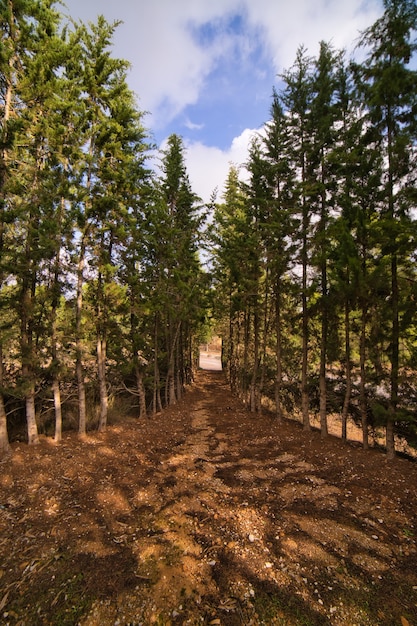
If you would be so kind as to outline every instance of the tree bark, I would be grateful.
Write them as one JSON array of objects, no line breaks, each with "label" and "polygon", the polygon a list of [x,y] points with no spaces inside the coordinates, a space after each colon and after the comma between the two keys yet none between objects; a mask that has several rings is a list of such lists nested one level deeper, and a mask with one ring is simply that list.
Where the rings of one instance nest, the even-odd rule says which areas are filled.
[{"label": "tree bark", "polygon": [[302,412],[303,430],[308,431],[311,429],[309,413],[309,403],[308,380],[308,322],[307,299],[306,290],[307,292],[307,269],[303,264],[302,314],[302,361],[301,384],[301,404]]},{"label": "tree bark", "polygon": [[391,340],[392,344],[391,369],[391,384],[389,408],[388,412],[386,428],[386,451],[388,459],[392,460],[395,456],[395,438],[394,427],[396,418],[398,399],[399,377],[399,295],[398,282],[397,255],[393,253],[391,259],[391,299],[392,321],[392,335]]},{"label": "tree bark", "polygon": [[83,295],[84,275],[86,236],[84,232],[80,246],[80,253],[78,261],[77,274],[77,287],[76,310],[76,368],[78,395],[79,428],[78,432],[81,437],[86,436],[86,424],[87,420],[86,411],[86,398],[83,365],[83,348],[82,325]]},{"label": "tree bark", "polygon": [[99,385],[100,408],[98,430],[100,432],[105,430],[107,426],[108,410],[108,399],[106,373],[106,340],[102,337],[97,337],[97,365]]},{"label": "tree bark", "polygon": [[9,440],[7,425],[7,416],[5,408],[3,392],[2,390],[3,384],[3,363],[2,346],[0,343],[0,457],[5,456],[11,451]]},{"label": "tree bark", "polygon": [[279,423],[282,423],[283,419],[282,402],[282,339],[281,316],[281,303],[280,282],[278,279],[275,290],[276,328],[276,366],[275,389],[275,396],[276,416]]},{"label": "tree bark", "polygon": [[153,403],[152,407],[153,415],[162,410],[162,403],[160,389],[160,377],[158,360],[159,356],[158,345],[158,318],[155,314],[154,327],[154,371],[153,394]]},{"label": "tree bark", "polygon": [[55,420],[55,434],[54,438],[55,442],[59,443],[62,439],[62,408],[60,386],[58,377],[54,377],[52,385],[53,394],[54,398]]},{"label": "tree bark", "polygon": [[36,420],[35,401],[35,385],[32,379],[29,383],[28,388],[25,395],[26,415],[27,422],[28,444],[33,445],[39,444],[39,440],[38,431]]},{"label": "tree bark", "polygon": [[143,376],[141,368],[137,361],[135,367],[136,379],[136,383],[138,395],[139,403],[139,419],[146,417],[147,410],[146,409],[146,400],[145,389],[143,380]]},{"label": "tree bark", "polygon": [[[256,412],[258,409],[258,380],[259,358],[259,316],[256,309],[253,316],[254,322],[254,345],[253,358],[254,362],[253,365],[251,381],[250,386],[250,399],[249,404],[251,412]],[[255,308],[257,305],[255,303]]]},{"label": "tree bark", "polygon": [[347,437],[347,422],[351,396],[352,386],[351,363],[350,334],[350,308],[348,299],[346,299],[345,304],[345,374],[346,386],[342,411],[342,440],[346,441]]},{"label": "tree bark", "polygon": [[360,404],[360,410],[362,429],[363,449],[367,450],[369,446],[368,433],[367,405],[366,392],[366,375],[365,371],[366,349],[366,319],[367,317],[365,309],[363,305],[362,310],[361,330],[360,339],[360,396],[359,400]]}]

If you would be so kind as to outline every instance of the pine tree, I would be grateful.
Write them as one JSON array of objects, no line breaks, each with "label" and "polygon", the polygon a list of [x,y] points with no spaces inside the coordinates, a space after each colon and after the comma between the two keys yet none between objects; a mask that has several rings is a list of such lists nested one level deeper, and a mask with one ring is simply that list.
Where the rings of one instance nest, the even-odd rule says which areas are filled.
[{"label": "pine tree", "polygon": [[148,256],[153,260],[156,284],[153,305],[155,312],[155,327],[158,338],[163,339],[160,332],[164,320],[165,333],[163,351],[166,358],[165,403],[174,404],[182,395],[185,382],[189,376],[187,373],[192,367],[189,356],[189,345],[194,328],[194,322],[200,313],[195,310],[195,303],[199,300],[202,274],[198,254],[199,231],[202,217],[198,214],[198,199],[192,191],[185,166],[184,148],[182,140],[178,135],[171,135],[163,152],[162,165],[162,173],[156,189],[156,196],[150,221],[149,246]]},{"label": "pine tree", "polygon": [[[238,394],[243,392],[241,353],[241,326],[244,309],[244,279],[247,237],[247,228],[246,197],[239,180],[239,173],[237,167],[230,166],[223,196],[224,202],[216,205],[214,216],[214,228],[212,234],[214,246],[214,279],[217,296],[215,306],[221,318],[227,313],[227,337],[224,342],[224,362],[231,389]],[[223,305],[227,301],[227,308]]]},{"label": "pine tree", "polygon": [[321,42],[319,55],[316,61],[312,87],[313,93],[310,116],[310,140],[312,144],[312,151],[309,176],[317,182],[310,192],[310,202],[314,207],[317,217],[317,225],[315,229],[313,261],[317,268],[320,297],[319,305],[320,317],[320,363],[319,376],[321,437],[327,437],[327,384],[326,380],[329,326],[328,262],[329,252],[329,242],[328,229],[335,207],[335,195],[337,187],[332,158],[340,115],[336,100],[338,68],[340,64],[340,55],[334,51],[328,43]]},{"label": "pine tree", "polygon": [[388,410],[386,416],[386,438],[387,454],[390,459],[395,455],[394,428],[397,417],[399,394],[400,348],[400,302],[401,298],[399,272],[407,255],[411,252],[407,247],[404,232],[407,227],[410,205],[408,198],[408,190],[414,171],[414,164],[410,159],[411,147],[415,141],[417,129],[417,72],[409,67],[410,60],[417,49],[417,43],[413,37],[417,27],[417,6],[413,0],[384,0],[384,15],[363,33],[362,45],[371,48],[362,68],[362,87],[369,113],[369,122],[379,133],[380,146],[386,161],[381,212],[381,232],[383,239],[382,253],[390,260],[390,298],[391,320],[390,355],[390,394]]},{"label": "pine tree", "polygon": [[297,208],[300,214],[300,228],[299,237],[301,244],[300,248],[301,280],[302,356],[301,379],[301,403],[303,426],[305,430],[310,430],[308,374],[309,338],[309,317],[308,304],[310,287],[308,273],[310,263],[311,215],[309,198],[316,181],[309,176],[309,170],[311,155],[311,149],[309,121],[313,92],[312,79],[312,59],[308,57],[304,48],[300,47],[297,52],[296,59],[292,68],[283,74],[283,78],[285,85],[282,95],[282,101],[288,114],[288,130],[291,140],[291,166],[297,174],[297,185],[295,192],[297,199]]},{"label": "pine tree", "polygon": [[95,310],[97,375],[100,401],[99,430],[106,428],[108,409],[108,390],[106,362],[111,300],[111,285],[115,275],[114,254],[119,236],[119,226],[127,217],[128,206],[124,201],[125,166],[128,173],[133,153],[137,150],[136,145],[142,138],[142,130],[139,124],[140,119],[135,110],[133,97],[127,86],[126,78],[127,62],[111,57],[109,51],[111,40],[118,23],[110,24],[100,15],[96,24],[79,27],[79,37],[81,58],[76,61],[81,64],[80,87],[83,104],[79,123],[83,129],[82,139],[84,160],[79,162],[79,176],[84,188],[80,188],[78,225],[79,231],[77,283],[77,373],[79,393],[80,434],[84,434],[86,426],[86,406],[82,357],[82,315],[85,265],[88,257],[88,268],[94,272],[94,281],[90,284]]},{"label": "pine tree", "polygon": [[279,97],[274,89],[271,110],[271,119],[266,126],[265,147],[265,164],[268,188],[267,197],[261,222],[261,235],[265,248],[266,259],[272,285],[275,303],[276,363],[275,392],[275,403],[277,419],[282,422],[283,412],[282,408],[283,382],[283,339],[284,339],[282,310],[288,275],[292,268],[292,261],[295,251],[291,242],[291,237],[297,226],[294,213],[294,193],[295,175],[290,166],[290,162],[288,157],[290,148],[286,117]]},{"label": "pine tree", "polygon": [[13,214],[14,254],[14,271],[16,286],[15,306],[20,319],[21,375],[20,389],[25,401],[29,443],[38,443],[35,402],[40,360],[34,349],[34,340],[41,330],[36,328],[39,322],[35,317],[37,294],[43,278],[43,271],[52,254],[50,231],[54,209],[53,202],[46,192],[48,178],[52,168],[52,160],[50,115],[54,109],[54,101],[65,52],[65,47],[59,32],[60,17],[52,2],[28,2],[18,7],[15,14],[13,2],[8,2],[8,69],[6,90],[9,109],[8,116],[13,112],[14,128],[7,128],[6,149],[2,162],[7,166],[3,180],[7,185],[3,189],[3,205]]}]

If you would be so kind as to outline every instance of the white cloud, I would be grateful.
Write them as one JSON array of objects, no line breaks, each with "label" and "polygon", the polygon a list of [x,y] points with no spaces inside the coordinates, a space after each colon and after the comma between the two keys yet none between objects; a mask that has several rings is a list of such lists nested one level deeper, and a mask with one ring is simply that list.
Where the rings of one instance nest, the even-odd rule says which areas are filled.
[{"label": "white cloud", "polygon": [[[259,42],[259,33],[262,33],[262,43],[277,73],[289,68],[293,63],[298,46],[303,43],[312,54],[316,54],[320,40],[332,41],[336,48],[351,46],[359,31],[371,24],[382,11],[382,0],[131,0],[120,0],[116,3],[111,0],[66,0],[69,13],[77,18],[94,20],[98,13],[103,13],[108,20],[120,19],[124,21],[115,34],[115,54],[132,62],[129,80],[132,88],[138,96],[141,108],[151,113],[150,124],[155,129],[163,128],[189,105],[197,103],[212,70],[237,51],[243,64],[253,44]],[[238,14],[247,20],[247,33],[239,34],[226,26],[230,17]],[[210,23],[214,26],[215,36],[203,46],[195,37],[196,30]]]},{"label": "white cloud", "polygon": [[258,25],[263,29],[265,36],[265,42],[270,52],[276,71],[280,73],[292,66],[298,46],[304,45],[312,56],[318,54],[319,42],[323,40],[332,43],[336,49],[343,49],[352,50],[357,40],[358,34],[375,21],[382,11],[382,0],[350,0],[346,3],[339,0],[293,0],[289,2],[281,0],[276,1],[266,0],[245,0],[251,22]]},{"label": "white cloud", "polygon": [[201,130],[203,129],[205,125],[204,124],[200,124],[193,122],[187,117],[184,122],[184,126],[190,130]]},{"label": "white cloud", "polygon": [[[221,200],[224,190],[224,186],[231,165],[239,166],[243,166],[247,160],[251,139],[258,131],[254,129],[245,129],[239,136],[235,138],[228,149],[222,150],[216,147],[209,147],[200,142],[188,142],[186,145],[186,165],[193,191],[205,201],[208,202],[213,191],[217,188],[218,192],[217,200]],[[241,177],[244,178],[245,174],[243,168]]]},{"label": "white cloud", "polygon": [[[130,60],[134,68],[130,77],[133,89],[139,96],[142,108],[151,112],[153,127],[160,127],[170,121],[188,105],[196,103],[207,78],[219,58],[226,54],[230,43],[229,39],[221,30],[219,20],[219,35],[212,46],[200,46],[194,34],[196,29],[212,20],[218,20],[228,14],[232,7],[236,8],[237,0],[213,0],[209,2],[202,0],[154,0],[150,2],[142,0],[137,5],[129,7],[129,17],[116,36],[118,49],[124,51],[124,56]],[[136,46],[133,53],[130,46],[133,40]]]},{"label": "white cloud", "polygon": [[[238,50],[243,63],[254,40],[255,32],[263,34],[263,44],[278,74],[293,64],[298,46],[303,43],[312,55],[316,54],[320,40],[331,41],[336,48],[351,48],[359,32],[371,24],[382,11],[382,0],[350,0],[346,2],[339,0],[215,0],[140,0],[134,4],[123,0],[119,4],[120,12],[125,11],[124,24],[120,29],[117,38],[118,46],[131,61],[134,67],[131,77],[134,90],[138,93],[142,107],[152,113],[152,126],[159,127],[171,120],[188,105],[196,103],[211,71],[229,55]],[[239,13],[247,20],[248,36],[243,36],[225,28],[227,18]],[[209,42],[201,46],[192,32],[211,22],[217,35]],[[130,48],[135,41],[135,49]]]}]

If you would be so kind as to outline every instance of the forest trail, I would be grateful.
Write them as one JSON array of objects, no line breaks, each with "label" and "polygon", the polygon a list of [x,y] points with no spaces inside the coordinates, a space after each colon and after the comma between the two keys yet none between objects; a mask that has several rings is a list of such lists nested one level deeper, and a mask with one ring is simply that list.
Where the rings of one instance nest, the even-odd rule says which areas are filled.
[{"label": "forest trail", "polygon": [[379,451],[366,452],[332,438],[322,441],[318,432],[305,433],[299,424],[288,420],[281,426],[269,415],[251,415],[238,399],[229,392],[223,373],[199,371],[195,383],[180,402],[149,421],[117,421],[103,434],[92,433],[84,442],[75,435],[66,435],[60,447],[45,438],[36,449],[14,443],[13,459],[0,462],[0,614],[4,624],[27,626],[47,625],[116,626],[205,624],[230,626],[321,624],[352,626],[396,624],[417,626],[417,464],[400,458],[389,464]]}]

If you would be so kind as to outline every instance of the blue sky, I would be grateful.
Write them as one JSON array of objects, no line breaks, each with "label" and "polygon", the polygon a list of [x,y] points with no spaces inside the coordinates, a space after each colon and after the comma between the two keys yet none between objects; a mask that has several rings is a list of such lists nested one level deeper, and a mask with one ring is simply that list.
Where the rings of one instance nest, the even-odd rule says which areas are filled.
[{"label": "blue sky", "polygon": [[298,46],[304,44],[311,55],[316,55],[320,40],[331,41],[335,47],[351,50],[360,31],[372,24],[383,12],[383,0],[65,0],[66,8],[61,10],[76,20],[95,21],[98,14],[103,14],[109,21],[123,20],[114,37],[114,55],[130,61],[129,84],[137,95],[140,109],[148,111],[145,121],[154,141],[162,147],[168,135],[175,132],[183,137],[187,152],[187,166],[193,190],[206,201],[216,186],[221,194],[230,164],[244,164],[251,136],[268,120],[273,85],[279,86],[279,74],[292,66]]}]

